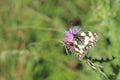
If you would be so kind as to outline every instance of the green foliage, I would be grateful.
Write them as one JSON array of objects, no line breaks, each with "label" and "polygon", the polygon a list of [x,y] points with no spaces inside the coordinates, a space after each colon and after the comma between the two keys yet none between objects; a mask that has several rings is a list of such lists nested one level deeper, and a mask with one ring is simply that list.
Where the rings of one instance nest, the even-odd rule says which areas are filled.
[{"label": "green foliage", "polygon": [[[0,33],[0,70],[0,80],[91,80],[89,79],[96,80],[108,80],[106,79],[113,80],[120,80],[120,49],[119,45],[120,39],[119,33],[120,35],[120,9],[119,11],[120,4],[120,0],[0,0],[0,28],[1,26]],[[64,38],[64,31],[68,29],[72,22],[76,24],[79,23],[79,27],[86,31],[88,30],[100,33],[101,37],[95,46],[88,51],[88,57],[99,61],[94,62],[97,69],[98,70],[93,70],[94,66],[92,68],[87,64],[85,59],[79,60],[77,56],[74,54],[67,56],[64,47],[60,41]],[[106,78],[98,72],[103,73],[102,72],[102,68],[107,77]],[[106,61],[101,63],[100,60]],[[97,65],[101,65],[102,67],[100,67]]]}]

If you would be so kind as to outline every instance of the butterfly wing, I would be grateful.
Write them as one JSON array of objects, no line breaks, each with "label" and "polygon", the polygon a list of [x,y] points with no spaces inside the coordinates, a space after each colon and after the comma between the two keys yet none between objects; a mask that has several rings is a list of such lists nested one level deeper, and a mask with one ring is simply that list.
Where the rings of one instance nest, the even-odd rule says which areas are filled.
[{"label": "butterfly wing", "polygon": [[82,44],[78,44],[79,42],[75,40],[74,43],[74,48],[77,54],[80,59],[84,57],[86,55],[87,51],[84,45]]},{"label": "butterfly wing", "polygon": [[87,53],[87,49],[94,46],[99,37],[99,34],[95,32],[92,32],[88,31],[86,32],[81,32],[80,34],[74,35],[74,47],[77,54],[80,59],[84,57]]},{"label": "butterfly wing", "polygon": [[[83,38],[84,43],[83,41],[84,44],[86,49],[89,48],[93,47],[96,43],[100,36],[98,33],[94,32],[86,31],[88,32],[84,32],[80,34],[80,37],[84,37]],[[83,36],[83,34],[84,34],[84,35]]]}]

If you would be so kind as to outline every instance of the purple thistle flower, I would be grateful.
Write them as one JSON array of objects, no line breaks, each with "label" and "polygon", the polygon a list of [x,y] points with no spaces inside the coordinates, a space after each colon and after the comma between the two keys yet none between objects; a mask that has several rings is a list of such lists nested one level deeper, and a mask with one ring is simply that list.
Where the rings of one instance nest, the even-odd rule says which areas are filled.
[{"label": "purple thistle flower", "polygon": [[73,41],[74,39],[74,34],[78,34],[81,30],[76,27],[72,28],[70,28],[69,31],[67,31],[65,32],[66,36],[63,40],[64,44],[64,46],[65,46],[69,49],[74,49]]}]

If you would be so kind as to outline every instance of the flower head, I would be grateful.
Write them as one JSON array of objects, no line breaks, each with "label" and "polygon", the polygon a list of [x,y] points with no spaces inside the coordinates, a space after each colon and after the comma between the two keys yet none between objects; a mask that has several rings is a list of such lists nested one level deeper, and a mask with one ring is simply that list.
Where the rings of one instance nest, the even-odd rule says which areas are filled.
[{"label": "flower head", "polygon": [[66,36],[63,40],[65,42],[73,42],[73,40],[74,34],[78,34],[81,30],[76,27],[72,28],[70,28],[69,31],[67,31],[65,32]]},{"label": "flower head", "polygon": [[67,31],[65,32],[66,36],[63,40],[65,46],[70,49],[73,49],[75,47],[73,45],[74,35],[79,33],[81,30],[76,27],[72,28],[70,28],[69,31]]}]

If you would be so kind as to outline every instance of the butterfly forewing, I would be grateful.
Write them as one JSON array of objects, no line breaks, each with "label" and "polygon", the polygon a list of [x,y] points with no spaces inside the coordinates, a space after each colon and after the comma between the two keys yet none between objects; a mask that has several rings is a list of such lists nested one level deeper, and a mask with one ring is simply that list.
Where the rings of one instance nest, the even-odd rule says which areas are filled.
[{"label": "butterfly forewing", "polygon": [[94,46],[97,41],[99,37],[99,34],[95,32],[91,32],[89,31],[87,32],[83,32],[87,35],[84,36],[84,44],[86,48],[86,49]]},{"label": "butterfly forewing", "polygon": [[84,57],[87,53],[87,49],[95,45],[95,44],[99,37],[99,34],[95,32],[92,32],[88,31],[86,32],[82,32],[76,35],[74,35],[74,47],[77,54],[80,59]]}]

